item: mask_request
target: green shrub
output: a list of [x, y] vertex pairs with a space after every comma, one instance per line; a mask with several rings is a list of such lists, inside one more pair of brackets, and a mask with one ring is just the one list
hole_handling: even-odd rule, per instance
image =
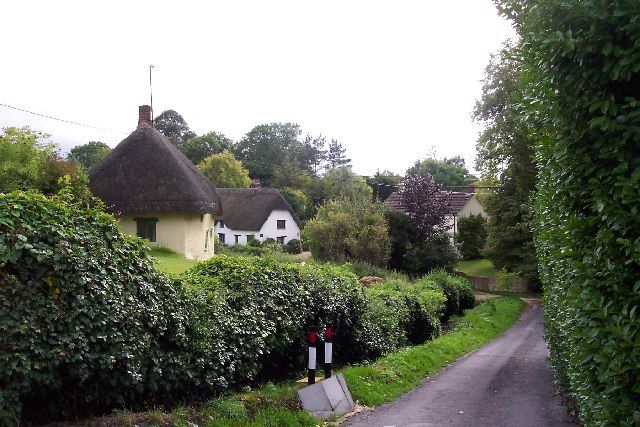
[[545, 330], [551, 353], [550, 360], [561, 390], [572, 400], [583, 425], [640, 425], [640, 216], [638, 212], [640, 165], [640, 94], [638, 90], [640, 78], [640, 24], [637, 1], [551, 0], [517, 0], [500, 2], [507, 13], [514, 18], [522, 40], [523, 78], [528, 84], [526, 118], [536, 120], [536, 156], [539, 178], [535, 205], [537, 217], [535, 240], [541, 277], [545, 294]]
[[293, 254], [300, 254], [302, 251], [301, 243], [300, 240], [296, 239], [292, 239], [284, 246], [284, 250], [286, 253]]
[[390, 279], [380, 285], [376, 285], [368, 291], [374, 295], [379, 294], [389, 295], [402, 302], [405, 308], [400, 319], [400, 323], [405, 335], [405, 341], [412, 344], [418, 344], [439, 335], [441, 330], [441, 324], [440, 319], [445, 308], [446, 296], [441, 287], [435, 282], [428, 280], [413, 281]]
[[98, 211], [66, 205], [33, 193], [0, 194], [0, 382], [0, 409], [6, 416], [36, 420], [72, 415], [77, 416], [118, 406], [134, 407], [144, 401], [169, 400], [174, 393], [194, 386], [190, 378], [199, 374], [192, 369], [188, 321], [181, 289], [153, 268], [141, 240], [121, 235], [113, 217]]
[[423, 277], [419, 282], [426, 280], [436, 283], [443, 291], [446, 297], [446, 305], [445, 309], [442, 313], [441, 319], [444, 324], [453, 316], [458, 314], [462, 314], [465, 309], [472, 308], [475, 304], [475, 296], [472, 288], [468, 280], [464, 278], [451, 275], [442, 270], [436, 270]]
[[360, 260], [382, 267], [386, 266], [389, 257], [391, 242], [386, 221], [384, 217], [384, 211], [381, 205], [362, 200], [334, 200], [320, 207], [315, 217], [307, 222], [303, 231], [303, 238], [309, 245], [314, 258], [318, 260], [339, 263], [356, 260]]
[[458, 223], [458, 231], [457, 240], [459, 244], [462, 257], [466, 260], [478, 259], [482, 257], [482, 251], [485, 245], [487, 237], [487, 221], [485, 217], [481, 215], [471, 215], [471, 216], [459, 218]]
[[426, 239], [419, 243], [407, 243], [404, 258], [402, 270], [413, 277], [419, 277], [433, 270], [442, 269], [451, 272], [455, 270], [460, 259], [460, 255], [456, 248], [451, 244], [451, 240], [448, 234], [444, 233]]
[[269, 259], [218, 256], [196, 265], [185, 274], [188, 288], [195, 292], [204, 292], [216, 297], [206, 296], [216, 304], [228, 308], [224, 315], [225, 323], [219, 326], [217, 308], [211, 312], [212, 318], [206, 314], [201, 314], [204, 323], [216, 325], [227, 338], [225, 344], [234, 351], [228, 360], [235, 364], [234, 375], [229, 381], [238, 383], [257, 378], [271, 378], [298, 371], [304, 366], [307, 328], [312, 325], [323, 325], [333, 321], [336, 332], [334, 343], [336, 362], [358, 359], [357, 350], [353, 344], [366, 304], [362, 290], [355, 276], [343, 268], [324, 265], [304, 265], [297, 263], [280, 263]]

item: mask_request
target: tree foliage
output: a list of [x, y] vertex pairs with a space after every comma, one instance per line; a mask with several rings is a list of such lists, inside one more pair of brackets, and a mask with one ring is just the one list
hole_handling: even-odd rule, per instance
[[465, 187], [477, 180], [469, 171], [466, 166], [464, 158], [459, 155], [449, 159], [440, 160], [432, 158], [427, 158], [416, 162], [412, 167], [407, 170], [407, 175], [411, 176], [428, 174], [431, 175], [435, 183], [439, 184], [448, 189], [453, 190], [460, 191], [461, 187]]
[[154, 127], [159, 131], [170, 141], [174, 144], [179, 146], [189, 139], [194, 137], [197, 135], [190, 130], [188, 125], [184, 118], [175, 110], [170, 109], [164, 111], [154, 119]]
[[68, 159], [75, 162], [87, 171], [110, 153], [111, 149], [109, 146], [104, 143], [97, 141], [90, 141], [90, 142], [73, 147], [69, 152]]
[[327, 159], [327, 168], [331, 169], [349, 165], [352, 160], [346, 157], [346, 151], [340, 142], [335, 139], [332, 139], [328, 146]]
[[487, 227], [488, 234], [485, 255], [499, 268], [517, 272], [534, 283], [538, 281], [537, 263], [534, 250], [531, 217], [533, 198], [537, 178], [534, 162], [534, 142], [532, 138], [532, 126], [522, 107], [524, 85], [521, 80], [522, 54], [518, 46], [508, 43], [497, 55], [493, 55], [485, 71], [482, 96], [475, 106], [473, 117], [485, 127], [477, 143], [476, 167], [483, 173], [485, 180], [498, 179], [501, 187], [491, 194], [483, 195], [484, 206], [489, 216]]
[[179, 148], [185, 156], [191, 160], [196, 165], [198, 164], [207, 157], [211, 155], [220, 153], [226, 150], [231, 152], [233, 149], [233, 141], [228, 138], [223, 134], [218, 132], [210, 132], [204, 135], [191, 137], [183, 143], [179, 145]]
[[338, 262], [340, 263], [351, 260], [362, 260], [378, 266], [385, 267], [389, 257], [391, 241], [382, 206], [367, 201], [342, 199], [329, 202], [319, 208], [316, 216], [308, 221], [303, 231], [303, 240], [308, 244], [315, 259]]
[[372, 197], [372, 190], [367, 184], [366, 180], [362, 177], [353, 172], [349, 166], [342, 166], [327, 170], [322, 179], [322, 184], [324, 191], [325, 200], [332, 200], [343, 199], [365, 201], [371, 201]]
[[466, 260], [477, 259], [483, 257], [483, 250], [486, 243], [487, 235], [486, 227], [487, 221], [485, 217], [481, 215], [471, 215], [471, 216], [459, 218], [457, 228], [458, 229], [457, 242], [459, 244], [462, 257]]
[[223, 188], [247, 188], [251, 183], [248, 172], [243, 166], [241, 162], [237, 160], [231, 152], [227, 151], [226, 151], [206, 157], [202, 162], [198, 164], [198, 168], [216, 187]]
[[270, 186], [273, 180], [274, 168], [282, 164], [288, 159], [295, 161], [295, 153], [300, 153], [302, 145], [299, 140], [301, 133], [299, 125], [292, 123], [271, 123], [257, 126], [247, 133], [243, 139], [238, 142], [235, 149], [236, 157], [240, 159], [248, 170], [252, 178], [260, 179], [265, 186]]
[[380, 202], [384, 202], [392, 193], [398, 189], [402, 180], [401, 176], [390, 171], [385, 170], [381, 172], [377, 171], [372, 178], [371, 176], [366, 178], [368, 185], [372, 188], [373, 194], [373, 199]]
[[536, 214], [535, 239], [545, 296], [545, 330], [551, 353], [551, 363], [561, 390], [573, 401], [583, 425], [640, 425], [640, 240], [640, 217], [637, 212], [640, 193], [640, 95], [638, 83], [640, 77], [640, 26], [638, 2], [628, 1], [572, 0], [507, 0], [497, 2], [502, 12], [513, 19], [522, 41], [522, 81], [526, 84], [522, 101], [523, 119], [535, 124], [532, 130], [539, 170], [539, 182], [535, 202]]
[[433, 178], [429, 175], [419, 175], [415, 176], [409, 176], [404, 180], [403, 187], [398, 191], [407, 215], [413, 223], [417, 235], [421, 238], [426, 238], [440, 234], [446, 230], [446, 219], [450, 197], [448, 194], [441, 191], [442, 186], [434, 182]]
[[9, 192], [15, 190], [35, 190], [48, 195], [54, 194], [66, 187], [73, 188], [72, 192], [78, 194], [87, 192], [87, 179], [83, 171], [78, 168], [74, 162], [62, 159], [57, 153], [55, 144], [47, 140], [48, 135], [33, 131], [28, 128], [20, 128], [10, 127], [4, 129], [0, 139], [0, 192]]

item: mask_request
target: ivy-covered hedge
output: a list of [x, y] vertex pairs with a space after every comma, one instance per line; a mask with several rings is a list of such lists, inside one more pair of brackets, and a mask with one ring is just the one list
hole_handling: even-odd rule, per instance
[[152, 268], [141, 242], [122, 235], [112, 217], [104, 213], [65, 205], [36, 194], [0, 194], [0, 424], [21, 416], [34, 420], [44, 417], [75, 416], [126, 404], [134, 408], [136, 403], [167, 400], [172, 392], [192, 385], [191, 377], [197, 375], [190, 362], [190, 335], [180, 287]]
[[[334, 359], [337, 364], [370, 360], [397, 347], [424, 341], [438, 334], [454, 297], [459, 310], [460, 293], [452, 292], [442, 278], [409, 282], [400, 278], [366, 291], [346, 267], [281, 262], [254, 257], [220, 256], [193, 266], [179, 283], [154, 270], [141, 240], [122, 235], [113, 217], [99, 211], [66, 204], [34, 193], [0, 194], [0, 392], [0, 423], [13, 424], [20, 419], [32, 422], [85, 416], [117, 408], [131, 409], [174, 402], [196, 396], [210, 396], [230, 388], [265, 379], [275, 379], [301, 372], [306, 364], [306, 334], [308, 325], [334, 324]], [[322, 360], [322, 345], [317, 359]]]
[[[296, 263], [283, 263], [260, 258], [232, 256], [217, 256], [193, 267], [185, 276], [186, 286], [189, 293], [206, 303], [201, 311], [199, 322], [203, 327], [220, 332], [221, 339], [231, 350], [227, 381], [231, 383], [243, 383], [258, 378], [273, 378], [299, 371], [304, 366], [307, 348], [306, 333], [309, 326], [323, 326], [328, 322], [333, 322], [335, 326], [334, 348], [336, 362], [358, 359], [358, 330], [366, 305], [362, 288], [353, 274], [342, 268], [322, 265], [303, 265]], [[221, 315], [218, 307], [225, 307], [225, 313]]]
[[584, 425], [640, 425], [640, 216], [638, 212], [640, 193], [640, 11], [638, 1], [560, 0], [507, 0], [498, 2], [506, 14], [515, 20], [522, 42], [524, 80], [527, 84], [526, 103], [527, 117], [538, 125], [537, 159], [539, 166], [539, 186], [536, 199], [537, 218], [536, 243], [544, 292], [546, 336], [551, 350], [551, 363], [561, 390], [569, 397]]

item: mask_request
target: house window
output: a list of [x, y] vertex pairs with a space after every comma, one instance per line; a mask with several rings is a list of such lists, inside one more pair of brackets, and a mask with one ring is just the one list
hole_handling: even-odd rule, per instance
[[277, 239], [276, 239], [278, 244], [284, 245], [285, 241], [285, 237], [287, 236], [279, 236], [281, 237], [277, 237]]
[[238, 244], [239, 243], [239, 239], [241, 235], [234, 235], [235, 237], [235, 244]]
[[218, 223], [219, 228], [225, 228], [224, 222], [221, 220], [219, 220]]
[[224, 244], [225, 242], [225, 234], [223, 233], [218, 233], [218, 236], [220, 243]]
[[263, 234], [260, 234], [260, 237], [263, 237]]
[[137, 236], [141, 238], [145, 239], [151, 242], [156, 242], [156, 228], [157, 218], [135, 218], [136, 224], [136, 228]]
[[210, 231], [208, 230], [206, 230], [205, 233], [205, 239], [204, 250], [207, 251], [208, 249], [209, 235]]
[[286, 220], [277, 220], [277, 229], [285, 229], [286, 227]]

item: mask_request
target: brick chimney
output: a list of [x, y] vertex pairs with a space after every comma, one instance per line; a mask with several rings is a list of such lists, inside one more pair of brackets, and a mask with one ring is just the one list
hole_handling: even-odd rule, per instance
[[139, 120], [138, 124], [145, 123], [152, 125], [151, 116], [151, 107], [148, 105], [141, 105], [143, 106], [139, 106]]

